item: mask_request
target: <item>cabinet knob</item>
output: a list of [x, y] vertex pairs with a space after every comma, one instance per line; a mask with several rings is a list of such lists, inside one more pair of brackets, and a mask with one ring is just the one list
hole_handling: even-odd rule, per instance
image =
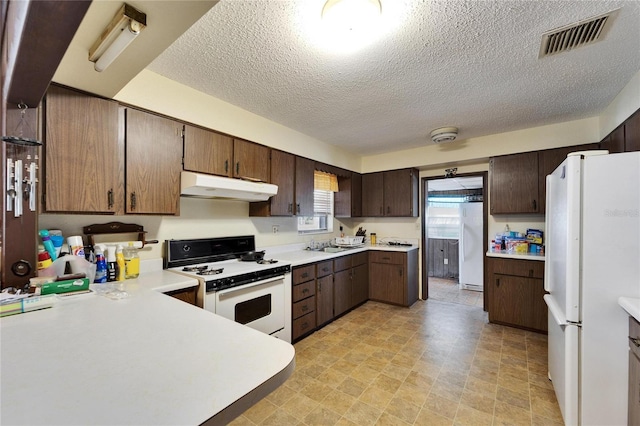
[[640, 338], [634, 338], [630, 336], [629, 335], [629, 339], [636, 347], [640, 347]]

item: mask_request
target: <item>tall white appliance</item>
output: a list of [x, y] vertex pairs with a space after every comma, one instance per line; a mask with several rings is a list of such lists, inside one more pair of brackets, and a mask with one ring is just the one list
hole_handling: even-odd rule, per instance
[[459, 280], [460, 288], [469, 290], [482, 291], [483, 287], [483, 202], [460, 203], [459, 263]]
[[638, 238], [640, 232], [640, 152], [615, 154], [608, 154], [604, 151], [589, 151], [571, 154], [547, 179], [545, 290], [549, 293], [543, 297], [549, 309], [548, 322], [548, 352], [549, 376], [552, 381], [565, 423], [569, 425], [627, 425], [628, 353], [628, 316], [617, 303], [619, 296], [640, 297], [640, 252]]

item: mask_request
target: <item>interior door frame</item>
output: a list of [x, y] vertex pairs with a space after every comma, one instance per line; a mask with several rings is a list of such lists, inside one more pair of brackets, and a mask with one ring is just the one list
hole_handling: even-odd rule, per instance
[[[426, 202], [428, 194], [428, 181], [445, 179], [444, 176], [421, 177], [421, 207], [422, 213], [421, 217], [422, 241], [422, 269], [421, 299], [425, 300], [429, 298], [428, 285], [428, 266], [429, 252], [427, 234], [427, 215]], [[487, 259], [484, 255], [488, 249], [488, 206], [489, 202], [488, 195], [488, 171], [482, 171], [458, 174], [454, 177], [482, 177], [483, 185], [482, 189], [483, 201], [483, 309], [487, 312], [487, 282], [486, 277], [487, 263]]]

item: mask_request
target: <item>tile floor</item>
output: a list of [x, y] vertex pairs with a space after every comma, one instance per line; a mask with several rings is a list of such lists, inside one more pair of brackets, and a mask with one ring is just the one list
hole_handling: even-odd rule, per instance
[[562, 419], [551, 384], [547, 379], [547, 337], [543, 335], [488, 323], [486, 313], [475, 307], [432, 300], [416, 302], [411, 308], [401, 308], [374, 302], [368, 302], [296, 344], [296, 368], [292, 376], [281, 386], [234, 421], [233, 425], [562, 425]]
[[429, 277], [428, 283], [429, 289], [429, 298], [432, 300], [436, 300], [467, 305], [474, 306], [483, 307], [483, 293], [459, 288], [458, 279], [448, 279], [432, 277]]

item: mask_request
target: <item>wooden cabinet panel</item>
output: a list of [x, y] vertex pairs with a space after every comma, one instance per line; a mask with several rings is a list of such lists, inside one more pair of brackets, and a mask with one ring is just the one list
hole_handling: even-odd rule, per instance
[[418, 174], [412, 169], [397, 170], [384, 172], [384, 215], [395, 217], [418, 217]]
[[366, 217], [379, 217], [384, 215], [384, 199], [383, 195], [384, 185], [384, 181], [383, 172], [379, 172], [375, 173], [370, 173], [362, 175], [362, 215]]
[[333, 262], [334, 261], [330, 260], [329, 261], [321, 262], [317, 264], [316, 275], [318, 278], [323, 277], [329, 275], [333, 273]]
[[334, 266], [333, 270], [336, 272], [341, 271], [352, 268], [353, 255], [346, 255], [344, 256], [338, 257], [334, 259]]
[[316, 309], [317, 325], [319, 326], [324, 324], [333, 319], [334, 315], [334, 307], [333, 303], [334, 291], [333, 275], [329, 275], [318, 279], [317, 280], [316, 303]]
[[546, 176], [552, 173], [566, 158], [569, 153], [574, 152], [598, 149], [598, 143], [575, 146], [565, 147], [540, 151], [538, 153], [538, 167], [539, 207], [539, 213], [545, 213], [546, 207]]
[[339, 191], [335, 193], [334, 204], [335, 217], [358, 217], [362, 216], [362, 175], [354, 172], [349, 174], [349, 176], [338, 176], [338, 185]]
[[625, 125], [621, 124], [608, 136], [601, 142], [600, 147], [601, 149], [605, 149], [612, 153], [619, 153], [624, 152], [625, 148]]
[[357, 253], [351, 256], [352, 260], [352, 266], [356, 266], [364, 264], [368, 264], [369, 255], [366, 251], [364, 252]]
[[165, 294], [185, 302], [193, 305], [197, 305], [197, 299], [198, 285], [193, 287], [167, 292]]
[[538, 331], [546, 332], [548, 327], [547, 320], [547, 308], [543, 299], [544, 293], [544, 263], [536, 261], [488, 258], [487, 263], [488, 276], [487, 295], [489, 318], [491, 322]]
[[371, 263], [369, 275], [370, 277], [370, 299], [400, 305], [404, 304], [404, 268], [400, 265], [377, 263]]
[[640, 151], [640, 110], [638, 110], [629, 118], [624, 122], [625, 132], [624, 138], [625, 140], [625, 152]]
[[44, 202], [43, 209], [48, 212], [122, 213], [124, 196], [124, 171], [123, 167], [124, 149], [124, 139], [120, 130], [123, 124], [117, 103], [83, 94], [55, 86], [50, 86], [45, 102], [45, 127]]
[[352, 268], [352, 296], [351, 298], [352, 306], [356, 306], [368, 300], [369, 296], [369, 271], [368, 264], [360, 264]]
[[370, 262], [375, 263], [382, 263], [402, 265], [404, 264], [406, 258], [406, 254], [402, 252], [376, 251], [371, 251], [369, 254], [369, 258]]
[[312, 312], [292, 321], [292, 338], [294, 341], [300, 337], [312, 331], [316, 328], [316, 312]]
[[539, 213], [540, 207], [538, 180], [538, 152], [533, 152], [494, 157], [490, 161], [491, 180], [490, 193], [490, 206], [491, 214], [530, 213]]
[[296, 302], [311, 296], [315, 295], [315, 279], [298, 285], [295, 285], [292, 289], [292, 302]]
[[640, 425], [640, 358], [633, 353], [629, 351], [629, 378], [628, 401], [628, 425]]
[[292, 308], [292, 318], [295, 319], [312, 312], [315, 312], [315, 307], [316, 303], [314, 295], [298, 302], [293, 303]]
[[[428, 238], [428, 252], [430, 253], [428, 261], [428, 274], [430, 277], [445, 278], [459, 278], [459, 245], [458, 240], [434, 238]], [[447, 258], [447, 264], [444, 263]]]
[[179, 213], [180, 181], [180, 175], [182, 168], [182, 124], [176, 121], [133, 109], [126, 109], [126, 199], [125, 203], [126, 213], [145, 214], [159, 214], [174, 215]]
[[314, 212], [314, 198], [313, 194], [314, 188], [314, 183], [315, 161], [300, 157], [296, 157], [295, 162], [295, 201], [296, 205], [295, 214], [301, 216], [313, 216]]
[[234, 160], [233, 177], [255, 181], [269, 182], [270, 176], [270, 163], [269, 158], [270, 150], [268, 147], [251, 142], [239, 139], [233, 139], [233, 156]]
[[316, 277], [315, 272], [315, 265], [307, 265], [293, 268], [292, 275], [293, 284], [296, 285], [315, 278]]
[[184, 146], [184, 170], [230, 177], [231, 173], [233, 149], [233, 140], [231, 137], [208, 130], [189, 125], [185, 125]]
[[336, 316], [340, 315], [353, 307], [352, 300], [352, 285], [351, 268], [334, 273], [334, 315]]
[[295, 155], [277, 150], [271, 150], [271, 173], [270, 182], [278, 186], [278, 193], [266, 201], [250, 203], [250, 216], [292, 216], [294, 213], [294, 195], [295, 186], [294, 182], [295, 172]]

